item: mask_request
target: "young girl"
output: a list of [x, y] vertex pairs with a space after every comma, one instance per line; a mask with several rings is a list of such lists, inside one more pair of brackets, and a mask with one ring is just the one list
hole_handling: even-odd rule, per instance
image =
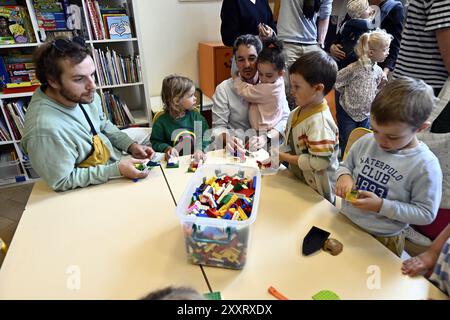
[[383, 87], [387, 80], [381, 68], [376, 63], [381, 62], [388, 56], [390, 43], [393, 37], [383, 30], [377, 29], [375, 31], [369, 32], [362, 35], [359, 39], [355, 48], [356, 53], [359, 59], [338, 72], [335, 88], [340, 94], [339, 104], [336, 104], [336, 114], [339, 132], [339, 141], [341, 149], [341, 154], [343, 154], [347, 143], [348, 138], [352, 130], [358, 127], [362, 127], [369, 128], [370, 124], [369, 117], [370, 106], [378, 91]]
[[[205, 159], [204, 151], [210, 142], [202, 136], [208, 129], [208, 125], [204, 117], [198, 112], [193, 110], [196, 103], [195, 90], [195, 86], [192, 80], [184, 76], [170, 75], [163, 80], [161, 94], [164, 110], [163, 114], [157, 118], [153, 124], [151, 136], [150, 140], [155, 151], [165, 153], [166, 160], [173, 156], [193, 153], [196, 160]], [[199, 130], [201, 127], [201, 132], [197, 132], [193, 129]]]
[[285, 65], [285, 57], [283, 51], [283, 42], [275, 38], [269, 38], [264, 41], [263, 48], [257, 59], [257, 65], [260, 82], [255, 85], [242, 81], [240, 77], [236, 74], [233, 75], [234, 82], [234, 86], [238, 95], [244, 98], [249, 104], [249, 121], [252, 128], [258, 131], [263, 131], [267, 132], [273, 128], [281, 119], [282, 115], [283, 104], [286, 100], [284, 81], [283, 77]]

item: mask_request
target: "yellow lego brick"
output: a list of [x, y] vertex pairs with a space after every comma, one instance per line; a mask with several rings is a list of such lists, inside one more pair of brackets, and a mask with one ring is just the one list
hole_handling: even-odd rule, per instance
[[346, 193], [345, 198], [345, 200], [353, 203], [354, 202], [358, 199], [358, 194], [359, 194], [358, 190], [353, 189], [353, 190], [350, 191]]
[[241, 220], [247, 220], [248, 218], [246, 214], [241, 207], [238, 207], [239, 217], [240, 215]]

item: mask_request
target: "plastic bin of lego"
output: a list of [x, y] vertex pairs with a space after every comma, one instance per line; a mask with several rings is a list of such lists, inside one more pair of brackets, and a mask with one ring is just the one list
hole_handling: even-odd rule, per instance
[[256, 221], [261, 185], [261, 174], [259, 168], [230, 164], [206, 164], [198, 168], [189, 182], [176, 208], [176, 213], [180, 220], [182, 226], [185, 242], [188, 261], [194, 264], [198, 264], [233, 269], [242, 269], [246, 262], [248, 245], [250, 238], [250, 226]]

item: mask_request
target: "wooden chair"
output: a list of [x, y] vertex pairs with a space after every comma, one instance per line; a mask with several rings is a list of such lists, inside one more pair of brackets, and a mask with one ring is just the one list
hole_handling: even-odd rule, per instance
[[345, 159], [351, 146], [360, 138], [366, 134], [372, 132], [371, 130], [363, 127], [360, 127], [353, 129], [349, 136], [345, 150], [343, 155], [342, 160], [346, 160]]

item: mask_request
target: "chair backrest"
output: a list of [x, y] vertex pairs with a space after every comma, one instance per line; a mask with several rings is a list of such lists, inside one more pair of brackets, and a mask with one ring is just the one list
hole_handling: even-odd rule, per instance
[[345, 150], [343, 155], [342, 160], [345, 160], [346, 156], [347, 156], [348, 152], [353, 144], [360, 138], [366, 134], [372, 132], [371, 130], [363, 127], [360, 127], [353, 129], [349, 136]]
[[152, 122], [155, 123], [158, 118], [162, 115], [164, 114], [164, 110], [160, 110], [162, 111], [158, 111], [153, 117]]
[[8, 248], [5, 242], [0, 238], [0, 251], [4, 253], [5, 255], [6, 253]]
[[199, 110], [200, 114], [203, 110], [203, 94], [201, 89], [197, 87], [196, 86], [195, 95], [197, 99], [197, 103], [196, 108]]

